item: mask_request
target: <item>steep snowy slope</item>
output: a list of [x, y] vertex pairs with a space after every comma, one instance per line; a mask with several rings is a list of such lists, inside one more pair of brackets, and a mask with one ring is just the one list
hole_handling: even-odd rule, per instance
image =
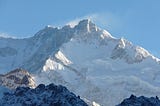
[[76, 26], [67, 25], [61, 28], [56, 28], [48, 26], [43, 29], [37, 33], [33, 37], [25, 39], [12, 39], [0, 38], [0, 65], [1, 73], [20, 67], [30, 71], [34, 76], [37, 84], [43, 83], [48, 84], [52, 82], [64, 85], [72, 91], [84, 98], [88, 99], [89, 101], [93, 101], [97, 102], [103, 106], [113, 106], [132, 94], [138, 95], [151, 96], [160, 96], [160, 60], [152, 55], [146, 50], [141, 47], [133, 45], [132, 43], [122, 38], [120, 39], [112, 37], [108, 32], [99, 28], [93, 23], [89, 19], [80, 21]]
[[59, 30], [59, 29], [47, 26], [42, 30], [41, 30], [32, 37], [30, 38], [21, 39], [5, 38], [0, 38], [0, 65], [1, 73], [3, 73], [20, 67], [27, 70], [32, 71], [30, 72], [40, 71], [40, 70], [48, 57], [53, 53], [56, 53], [60, 46], [64, 43], [68, 41], [72, 36], [72, 29], [69, 29], [69, 26], [66, 26]]

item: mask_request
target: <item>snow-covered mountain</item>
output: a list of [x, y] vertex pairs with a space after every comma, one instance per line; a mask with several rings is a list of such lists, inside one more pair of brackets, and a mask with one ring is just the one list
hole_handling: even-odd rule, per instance
[[136, 95], [153, 96], [160, 96], [160, 60], [152, 55], [146, 50], [141, 47], [135, 45], [125, 39], [121, 38], [116, 38], [112, 36], [109, 32], [98, 27], [88, 19], [80, 21], [76, 26], [71, 25], [67, 25], [61, 28], [59, 28], [48, 26], [41, 30], [32, 37], [23, 39], [0, 38], [0, 65], [1, 73], [5, 73], [8, 71], [19, 67], [28, 70], [32, 73], [37, 84], [43, 83], [46, 84], [52, 83], [65, 85], [70, 90], [74, 92], [84, 98], [90, 101], [96, 102], [104, 106], [114, 106], [125, 98], [132, 94]]

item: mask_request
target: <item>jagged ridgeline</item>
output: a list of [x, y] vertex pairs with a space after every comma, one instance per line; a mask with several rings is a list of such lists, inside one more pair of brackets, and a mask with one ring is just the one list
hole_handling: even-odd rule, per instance
[[16, 89], [18, 87], [28, 87], [32, 88], [36, 87], [36, 84], [33, 77], [32, 76], [29, 72], [23, 69], [19, 68], [20, 69], [16, 69], [7, 73], [7, 74], [0, 75], [0, 85], [4, 86], [10, 89]]
[[160, 106], [160, 101], [158, 97], [157, 96], [155, 97], [150, 97], [150, 98], [142, 96], [138, 97], [137, 97], [133, 95], [132, 94], [129, 98], [125, 99], [118, 105], [115, 106]]
[[73, 93], [69, 91], [66, 87], [59, 85], [59, 86], [52, 84], [50, 84], [46, 86], [42, 84], [40, 84], [34, 89], [32, 89], [28, 87], [19, 87], [13, 92], [5, 92], [4, 95], [0, 101], [0, 106], [89, 106], [78, 96], [77, 96]]

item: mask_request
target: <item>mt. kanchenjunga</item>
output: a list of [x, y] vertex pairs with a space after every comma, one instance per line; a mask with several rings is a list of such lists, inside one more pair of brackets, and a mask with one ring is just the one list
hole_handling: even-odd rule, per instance
[[152, 55], [146, 50], [141, 47], [133, 45], [132, 43], [122, 38], [118, 39], [113, 37], [106, 31], [99, 28], [93, 23], [89, 19], [83, 20], [73, 27], [67, 25], [61, 28], [56, 28], [48, 26], [43, 29], [30, 38], [20, 39], [14, 39], [0, 38], [0, 65], [1, 73], [20, 67], [24, 69], [29, 70], [34, 76], [37, 85], [41, 83], [47, 84], [52, 83], [65, 85], [70, 90], [74, 92], [84, 98], [90, 101], [94, 101], [104, 106], [113, 106], [132, 94], [136, 95], [153, 96], [160, 95], [160, 60]]

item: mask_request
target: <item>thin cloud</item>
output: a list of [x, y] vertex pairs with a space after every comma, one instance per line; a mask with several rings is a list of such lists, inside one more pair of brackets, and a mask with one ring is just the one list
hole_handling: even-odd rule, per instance
[[97, 13], [99, 14], [95, 14], [91, 16], [91, 20], [101, 27], [106, 29], [107, 28], [114, 30], [115, 29], [121, 28], [123, 24], [122, 25], [122, 21], [120, 21], [120, 17], [119, 17], [112, 13]]
[[31, 37], [33, 36], [25, 36], [15, 35], [4, 32], [0, 32], [0, 38], [7, 38], [18, 39], [22, 39]]
[[9, 35], [10, 34], [0, 32], [0, 37], [3, 38], [16, 38], [16, 37]]
[[69, 26], [73, 27], [79, 23], [79, 21], [80, 21], [84, 19], [91, 19], [91, 21], [94, 16], [94, 14], [90, 14], [92, 15], [87, 15], [82, 17], [76, 18], [66, 23], [66, 25], [71, 25]]
[[66, 26], [67, 25], [71, 25], [69, 26], [73, 27], [78, 24], [78, 22], [84, 19], [89, 19], [93, 22], [100, 27], [105, 28], [103, 29], [108, 29], [108, 28], [113, 30], [115, 29], [122, 28], [123, 26], [122, 22], [120, 21], [119, 16], [117, 19], [117, 16], [111, 13], [93, 13], [95, 14], [90, 14], [77, 18], [76, 18], [71, 21], [67, 22]]

